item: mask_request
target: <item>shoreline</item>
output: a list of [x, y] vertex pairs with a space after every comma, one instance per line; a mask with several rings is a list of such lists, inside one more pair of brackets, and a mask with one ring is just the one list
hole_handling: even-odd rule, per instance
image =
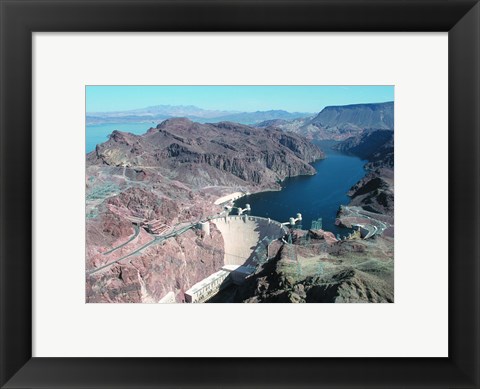
[[[353, 187], [366, 178], [371, 173], [369, 169], [366, 169], [366, 166], [369, 161], [361, 158], [357, 156], [339, 151], [335, 151], [334, 154], [339, 154], [348, 157], [352, 157], [356, 159], [360, 162], [362, 171], [360, 177], [350, 186], [341, 193], [346, 197], [345, 200], [341, 200], [332, 217], [327, 217], [327, 224], [332, 223], [336, 228], [326, 227], [326, 231], [342, 235], [345, 233], [351, 232], [353, 229], [341, 224], [340, 213], [342, 207], [348, 207], [353, 199], [349, 194]], [[319, 174], [319, 169], [314, 165], [324, 160], [329, 160], [330, 154], [324, 147], [322, 150], [325, 156], [309, 163], [309, 164], [316, 169], [314, 174], [301, 174], [294, 176], [285, 177], [282, 181], [279, 181], [276, 187], [251, 189], [249, 194], [263, 194], [280, 192], [288, 186], [288, 178], [307, 177], [313, 177]], [[242, 201], [243, 195], [242, 198], [237, 199], [233, 202], [234, 207], [243, 206], [246, 204], [240, 204], [237, 202]], [[270, 211], [265, 214], [265, 208], [256, 215], [261, 216], [270, 215]], [[247, 202], [255, 209], [255, 205], [255, 204], [248, 201]], [[269, 216], [274, 219], [280, 219], [273, 215]], [[251, 214], [255, 215], [255, 210]], [[342, 230], [340, 231], [336, 230], [335, 228]], [[307, 215], [307, 221], [309, 218]]]

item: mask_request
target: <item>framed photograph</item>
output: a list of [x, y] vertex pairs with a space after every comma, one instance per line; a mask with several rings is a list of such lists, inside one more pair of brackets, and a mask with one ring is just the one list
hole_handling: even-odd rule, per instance
[[[86, 86], [86, 303], [394, 303], [394, 86], [92, 86]], [[338, 101], [337, 105], [327, 104], [315, 113], [295, 110], [318, 109], [320, 101]], [[142, 99], [146, 99], [144, 108], [134, 108]], [[114, 106], [119, 108], [105, 112], [101, 110]], [[191, 104], [206, 104], [207, 109]], [[174, 100], [184, 104], [170, 105]]]
[[478, 229], [480, 5], [475, 1], [387, 1], [237, 2], [104, 0], [98, 2], [1, 0], [1, 198], [1, 387], [401, 387], [479, 388], [479, 282]]

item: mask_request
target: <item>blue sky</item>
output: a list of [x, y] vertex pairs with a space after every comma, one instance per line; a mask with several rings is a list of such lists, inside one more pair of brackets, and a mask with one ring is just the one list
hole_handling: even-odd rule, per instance
[[292, 112], [319, 112], [327, 105], [343, 105], [361, 103], [370, 103], [390, 101], [394, 101], [394, 86], [389, 86], [86, 86], [86, 112], [95, 112], [120, 111], [158, 105], [194, 105], [202, 109], [249, 111], [280, 109]]

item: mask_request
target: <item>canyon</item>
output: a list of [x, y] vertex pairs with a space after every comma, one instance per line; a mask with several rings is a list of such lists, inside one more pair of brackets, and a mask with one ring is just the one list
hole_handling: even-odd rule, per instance
[[[279, 190], [282, 179], [294, 175], [311, 175], [316, 172], [309, 163], [325, 157], [321, 150], [296, 134], [289, 134], [277, 129], [263, 130], [234, 123], [202, 124], [180, 118], [166, 120], [142, 136], [114, 131], [106, 142], [97, 146], [95, 150], [87, 155], [86, 180], [87, 196], [86, 217], [87, 251], [86, 265], [87, 277], [86, 302], [159, 302], [167, 293], [174, 292], [176, 302], [185, 301], [184, 293], [189, 287], [222, 267], [225, 253], [223, 238], [212, 222], [207, 237], [194, 227], [179, 235], [160, 242], [140, 225], [138, 235], [132, 222], [140, 220], [161, 225], [167, 230], [182, 228], [223, 212], [223, 207], [214, 203], [220, 197], [233, 192], [254, 192], [268, 189]], [[135, 255], [125, 256], [136, 249]]]
[[[99, 144], [86, 157], [86, 301], [91, 303], [128, 302], [136, 303], [185, 302], [187, 290], [200, 281], [221, 270], [226, 264], [225, 259], [232, 258], [232, 233], [227, 237], [224, 225], [218, 222], [227, 218], [233, 202], [223, 203], [217, 201], [233, 193], [243, 196], [252, 193], [281, 190], [286, 178], [315, 175], [314, 162], [326, 158], [325, 154], [311, 139], [328, 139], [337, 141], [335, 148], [341, 152], [355, 155], [365, 160], [365, 175], [348, 190], [350, 201], [338, 210], [337, 223], [349, 236], [340, 237], [321, 229], [298, 230], [291, 226], [289, 241], [280, 240], [269, 241], [267, 260], [254, 263], [255, 268], [243, 285], [236, 285], [223, 290], [209, 302], [393, 302], [393, 213], [394, 201], [393, 168], [393, 103], [380, 103], [326, 108], [311, 118], [269, 119], [254, 126], [230, 122], [201, 123], [185, 118], [168, 118], [141, 135], [118, 131], [113, 131], [106, 142]], [[245, 263], [257, 246], [250, 242], [251, 248], [241, 251]]]

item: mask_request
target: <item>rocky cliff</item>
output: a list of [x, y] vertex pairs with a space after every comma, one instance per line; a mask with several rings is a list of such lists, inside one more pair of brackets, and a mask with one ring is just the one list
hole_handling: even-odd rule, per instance
[[362, 240], [358, 239], [337, 241], [335, 238], [327, 239], [324, 231], [316, 231], [302, 232], [310, 235], [311, 241], [307, 246], [300, 240], [294, 238], [292, 246], [283, 245], [276, 256], [258, 268], [256, 272], [242, 285], [215, 296], [210, 302], [276, 303], [390, 303], [394, 301], [393, 256], [393, 239], [386, 237], [379, 237], [374, 240]]
[[309, 163], [325, 157], [321, 150], [300, 136], [273, 128], [267, 129], [260, 129], [229, 122], [214, 124], [202, 124], [193, 122], [187, 119], [170, 119], [163, 122], [143, 135], [136, 135], [114, 131], [107, 142], [97, 146], [96, 150], [87, 155], [87, 163], [91, 165], [125, 166], [131, 168], [156, 167], [171, 171], [171, 175], [183, 182], [199, 187], [207, 185], [244, 185], [256, 187], [275, 187], [280, 181], [290, 176], [315, 174], [315, 170]]
[[371, 129], [393, 130], [394, 126], [394, 102], [386, 102], [384, 103], [359, 104], [340, 106], [330, 106], [326, 107], [314, 117], [292, 120], [294, 121], [275, 121], [260, 123], [259, 126], [266, 127], [270, 126], [284, 130], [294, 132], [311, 139], [324, 140], [344, 140], [352, 136], [356, 136], [366, 130]]
[[352, 187], [348, 193], [351, 199], [350, 205], [355, 206], [360, 206], [367, 211], [385, 215], [393, 216], [394, 212], [394, 198], [393, 169], [376, 169], [369, 173]]
[[361, 158], [370, 161], [366, 168], [370, 169], [383, 167], [388, 168], [393, 168], [394, 162], [394, 132], [390, 130], [367, 130], [356, 136], [351, 137], [340, 143], [334, 147], [338, 150], [356, 155]]
[[351, 198], [350, 205], [359, 206], [368, 211], [388, 215], [393, 217], [394, 209], [394, 132], [389, 130], [367, 130], [360, 134], [349, 138], [337, 145], [336, 149], [356, 155], [368, 161], [365, 167], [367, 171], [367, 175], [354, 185], [350, 190], [348, 194]]
[[388, 129], [392, 130], [394, 125], [394, 106], [393, 102], [384, 102], [386, 103], [358, 104], [342, 106], [332, 106], [326, 107], [315, 117], [309, 123], [323, 130], [331, 132], [338, 131], [339, 133], [346, 132], [360, 132], [366, 129]]
[[212, 223], [210, 236], [202, 237], [198, 231], [191, 230], [174, 239], [170, 239], [162, 245], [153, 245], [137, 255], [115, 264], [104, 271], [88, 275], [86, 279], [86, 301], [92, 303], [118, 302], [123, 303], [154, 303], [158, 302], [169, 293], [173, 292], [177, 302], [184, 302], [184, 292], [192, 285], [219, 270], [223, 265], [223, 238], [219, 232]]

